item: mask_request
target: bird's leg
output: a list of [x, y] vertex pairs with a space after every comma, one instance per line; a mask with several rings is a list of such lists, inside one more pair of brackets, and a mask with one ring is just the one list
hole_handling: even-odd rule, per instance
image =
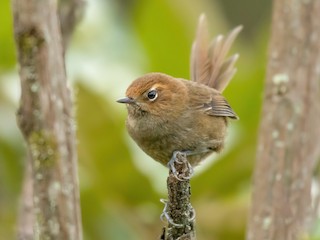
[[[191, 151], [174, 151], [172, 156], [170, 160], [167, 165], [172, 172], [175, 177], [180, 181], [183, 181], [188, 180], [192, 177], [194, 170], [193, 172], [193, 168], [187, 159], [187, 156], [191, 155], [194, 153]], [[183, 165], [180, 171], [178, 172], [175, 166], [175, 164], [183, 164]]]

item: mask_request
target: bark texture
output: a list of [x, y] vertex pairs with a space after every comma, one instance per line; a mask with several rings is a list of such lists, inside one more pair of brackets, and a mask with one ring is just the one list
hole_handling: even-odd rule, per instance
[[[20, 107], [17, 114], [18, 123], [27, 144], [31, 169], [31, 175], [32, 189], [24, 188], [32, 194], [32, 209], [22, 207], [22, 214], [34, 214], [31, 218], [33, 231], [32, 239], [82, 239], [82, 234], [79, 195], [79, 188], [77, 174], [77, 162], [75, 128], [73, 121], [72, 105], [70, 92], [67, 86], [65, 69], [63, 41], [58, 13], [58, 3], [54, 0], [13, 0], [12, 4], [14, 19], [14, 32], [20, 69], [21, 91]], [[28, 239], [22, 234], [30, 233], [29, 229], [20, 229], [19, 239]], [[21, 222], [29, 217], [20, 216]], [[24, 195], [30, 198], [30, 193]]]
[[255, 173], [252, 209], [248, 227], [247, 240], [289, 240], [300, 239], [306, 232], [312, 221], [311, 190], [311, 183], [313, 171], [320, 154], [319, 144], [320, 140], [320, 130], [319, 126], [320, 112], [320, 1], [290, 0], [276, 0], [273, 7], [272, 34], [269, 49], [269, 60], [266, 79], [265, 92]]
[[32, 174], [31, 163], [32, 162], [28, 161], [25, 167], [24, 177], [22, 189], [21, 200], [20, 198], [21, 203], [20, 204], [18, 226], [18, 239], [25, 240], [32, 240], [34, 239], [33, 228], [34, 219], [33, 208], [33, 187]]

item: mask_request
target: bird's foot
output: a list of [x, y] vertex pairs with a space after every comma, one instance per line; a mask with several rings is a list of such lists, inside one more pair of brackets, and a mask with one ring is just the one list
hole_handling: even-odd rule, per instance
[[[191, 151], [174, 151], [172, 156], [168, 164], [169, 169], [171, 170], [176, 179], [180, 180], [178, 181], [183, 181], [190, 180], [194, 173], [193, 168], [187, 159], [188, 154], [189, 155], [193, 155]], [[180, 168], [179, 166], [179, 171], [176, 170], [175, 164], [184, 165]]]

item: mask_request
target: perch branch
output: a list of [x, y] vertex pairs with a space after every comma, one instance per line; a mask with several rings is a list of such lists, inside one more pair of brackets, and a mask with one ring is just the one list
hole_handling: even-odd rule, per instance
[[165, 207], [162, 215], [162, 219], [166, 219], [168, 223], [167, 227], [164, 230], [161, 239], [170, 240], [196, 240], [195, 227], [195, 212], [190, 202], [190, 197], [191, 193], [190, 188], [190, 179], [188, 178], [182, 180], [176, 177], [185, 174], [186, 169], [188, 169], [188, 161], [185, 154], [178, 153], [176, 156], [178, 160], [174, 162], [176, 172], [175, 174], [170, 167], [169, 174], [167, 180], [168, 196], [168, 200], [162, 200], [163, 203], [164, 201]]

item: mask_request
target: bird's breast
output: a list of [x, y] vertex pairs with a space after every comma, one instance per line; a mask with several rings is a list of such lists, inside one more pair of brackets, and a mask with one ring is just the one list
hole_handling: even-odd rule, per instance
[[211, 116], [201, 113], [191, 113], [185, 112], [185, 114], [180, 116], [178, 119], [169, 119], [162, 116], [153, 116], [147, 115], [138, 117], [131, 115], [128, 116], [127, 121], [127, 128], [130, 135], [143, 151], [157, 161], [165, 165], [170, 159], [174, 151], [190, 151], [195, 152], [195, 155], [189, 156], [188, 159], [192, 165], [196, 165], [211, 152], [216, 150], [218, 153], [223, 146], [223, 139], [225, 134], [226, 122], [225, 118]]

